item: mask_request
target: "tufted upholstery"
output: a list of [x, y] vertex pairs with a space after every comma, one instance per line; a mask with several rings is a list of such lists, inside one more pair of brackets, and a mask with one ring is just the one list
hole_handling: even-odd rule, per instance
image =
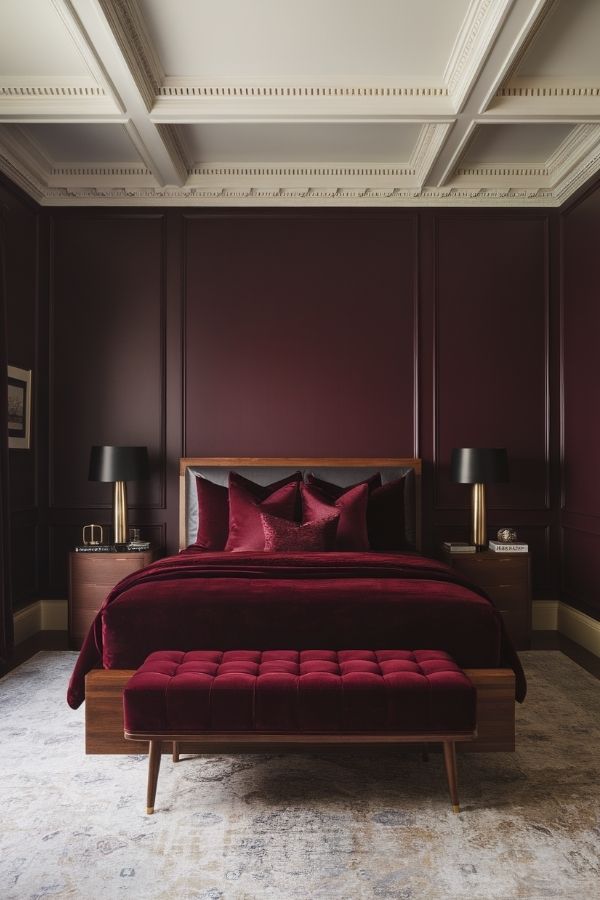
[[369, 732], [416, 733], [471, 732], [475, 726], [475, 690], [463, 671], [446, 652], [434, 650], [267, 650], [191, 651], [160, 651], [150, 654], [124, 688], [124, 729], [130, 733], [257, 732]]

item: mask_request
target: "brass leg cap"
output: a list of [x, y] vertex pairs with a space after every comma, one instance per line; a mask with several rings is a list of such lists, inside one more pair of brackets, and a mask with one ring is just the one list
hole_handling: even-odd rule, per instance
[[148, 815], [150, 815], [154, 813], [154, 807], [147, 807], [146, 811]]
[[460, 813], [460, 808], [459, 804], [452, 804], [452, 807], [453, 813], [457, 814]]

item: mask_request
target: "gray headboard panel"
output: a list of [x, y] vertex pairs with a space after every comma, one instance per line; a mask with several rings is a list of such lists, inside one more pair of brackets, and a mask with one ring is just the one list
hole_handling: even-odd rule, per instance
[[194, 542], [198, 526], [198, 506], [195, 486], [197, 477], [203, 477], [217, 484], [227, 485], [229, 472], [233, 470], [260, 484], [268, 484], [296, 471], [313, 472], [316, 476], [343, 486], [356, 483], [380, 471], [383, 484], [406, 475], [405, 506], [405, 516], [407, 539], [419, 550], [421, 546], [421, 494], [420, 489], [421, 459], [387, 458], [382, 459], [288, 458], [182, 458], [180, 462], [180, 549]]

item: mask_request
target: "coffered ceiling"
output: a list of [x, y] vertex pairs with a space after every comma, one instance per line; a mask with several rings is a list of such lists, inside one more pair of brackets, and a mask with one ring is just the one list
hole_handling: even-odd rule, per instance
[[365, 206], [444, 205], [558, 206], [600, 168], [600, 0], [191, 0], [0, 0], [0, 169], [43, 205], [342, 205]]

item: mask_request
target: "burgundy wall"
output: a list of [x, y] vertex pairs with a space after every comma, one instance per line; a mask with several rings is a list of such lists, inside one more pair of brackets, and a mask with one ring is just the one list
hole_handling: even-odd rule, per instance
[[562, 298], [563, 335], [562, 350], [563, 388], [563, 469], [562, 516], [563, 560], [562, 599], [600, 620], [600, 478], [598, 472], [598, 461], [600, 457], [600, 418], [598, 410], [600, 391], [599, 341], [600, 331], [600, 301], [598, 289], [600, 282], [600, 184], [567, 209], [562, 217], [562, 257], [563, 263]]
[[39, 531], [43, 515], [40, 511], [44, 490], [37, 477], [37, 463], [46, 450], [47, 441], [46, 408], [44, 393], [46, 378], [45, 353], [39, 351], [39, 335], [47, 336], [47, 327], [44, 309], [38, 307], [38, 288], [40, 276], [38, 269], [38, 246], [40, 214], [36, 204], [3, 178], [0, 182], [0, 214], [4, 222], [3, 232], [5, 242], [8, 363], [12, 365], [33, 371], [32, 386], [31, 450], [10, 449], [10, 480], [11, 560], [13, 607], [19, 608], [27, 604], [38, 592], [38, 575], [37, 552], [42, 541]]
[[467, 538], [469, 490], [449, 484], [447, 466], [452, 445], [506, 445], [513, 464], [513, 481], [491, 494], [490, 529], [512, 524], [534, 546], [537, 595], [552, 596], [558, 545], [557, 496], [558, 432], [556, 410], [548, 398], [556, 377], [558, 351], [550, 262], [555, 217], [539, 212], [512, 210], [408, 210], [168, 211], [67, 209], [49, 211], [51, 279], [49, 345], [51, 359], [49, 493], [50, 590], [65, 594], [66, 552], [77, 539], [83, 522], [110, 520], [110, 487], [86, 482], [86, 468], [91, 443], [147, 443], [155, 461], [153, 479], [131, 498], [133, 523], [173, 549], [177, 541], [177, 460], [180, 455], [421, 455], [425, 462], [424, 522], [431, 547], [443, 538]]

